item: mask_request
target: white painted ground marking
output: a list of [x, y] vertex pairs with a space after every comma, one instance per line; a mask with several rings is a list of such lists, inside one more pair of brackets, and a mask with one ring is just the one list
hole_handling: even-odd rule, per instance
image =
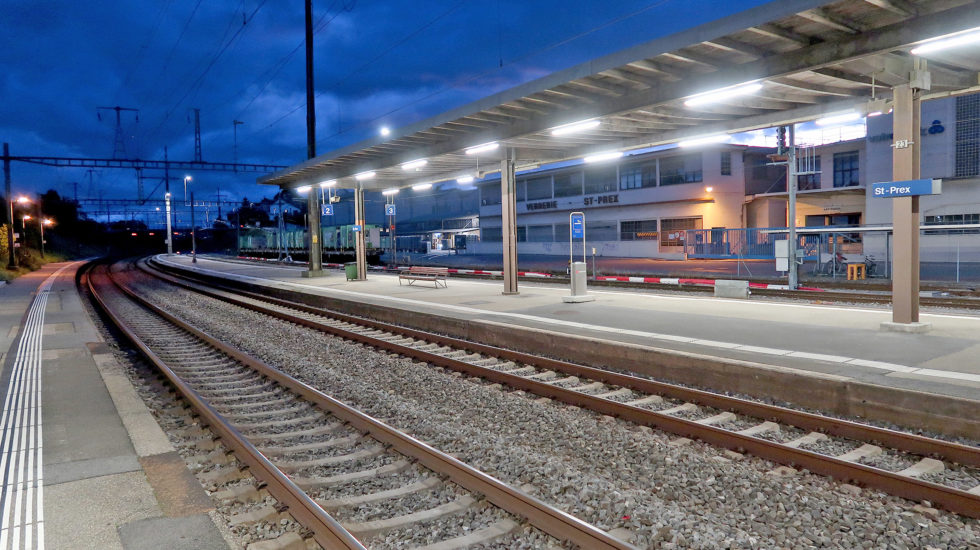
[[852, 359], [846, 362], [849, 364], [856, 365], [870, 368], [886, 370], [896, 372], [913, 372], [919, 370], [918, 368], [891, 363], [859, 359]]
[[76, 262], [60, 267], [39, 286], [30, 306], [20, 342], [16, 352], [0, 423], [0, 476], [3, 496], [0, 505], [0, 550], [15, 549], [44, 549], [43, 509], [43, 446], [41, 397], [42, 393], [42, 343], [45, 311], [51, 287], [57, 277]]
[[980, 375], [974, 374], [956, 372], [922, 368], [918, 368], [908, 372], [919, 375], [935, 377], [953, 378], [954, 379], [971, 381], [976, 382], [980, 382]]
[[[980, 381], [980, 375], [950, 371], [926, 369], [890, 363], [833, 355], [804, 352], [713, 341], [681, 336], [616, 328], [547, 318], [517, 313], [501, 312], [447, 304], [439, 304], [406, 298], [388, 296], [383, 298], [389, 302], [399, 302], [416, 306], [426, 306], [475, 315], [506, 317], [521, 319], [552, 325], [676, 342], [686, 343], [733, 350], [832, 362], [900, 373], [910, 373], [933, 377], [961, 380]], [[262, 282], [354, 296], [378, 298], [372, 294], [298, 283], [288, 283], [277, 280], [207, 269], [199, 266], [194, 267], [167, 261], [163, 256], [157, 256], [161, 262], [181, 268], [187, 268], [246, 282]], [[868, 310], [826, 306], [769, 302], [754, 302], [755, 306], [768, 306], [813, 308], [882, 314], [887, 310]], [[602, 294], [649, 298], [730, 302], [730, 300], [701, 297], [666, 296], [648, 294], [613, 292], [595, 292]], [[937, 314], [929, 315], [940, 318], [967, 319], [977, 321], [978, 317]], [[499, 286], [499, 284], [468, 281], [468, 283]], [[273, 269], [277, 267], [258, 265], [254, 267]], [[562, 293], [565, 289], [541, 289], [534, 287], [538, 290], [555, 290]], [[229, 263], [204, 259], [216, 263]]]
[[787, 356], [808, 359], [819, 360], [838, 363], [843, 363], [852, 360], [852, 358], [841, 356], [824, 354], [794, 351]]

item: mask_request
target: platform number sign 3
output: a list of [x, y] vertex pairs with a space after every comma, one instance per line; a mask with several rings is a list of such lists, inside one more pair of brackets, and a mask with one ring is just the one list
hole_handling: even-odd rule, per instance
[[390, 216], [395, 216], [396, 214], [396, 209], [394, 204], [386, 204], [385, 207], [385, 215]]

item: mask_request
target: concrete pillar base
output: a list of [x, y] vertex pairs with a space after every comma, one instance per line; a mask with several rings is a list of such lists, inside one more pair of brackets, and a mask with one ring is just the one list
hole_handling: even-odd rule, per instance
[[562, 301], [566, 303], [571, 303], [590, 302], [595, 300], [595, 296], [589, 295], [570, 295], [568, 296], [563, 296]]
[[519, 295], [521, 293], [518, 291], [513, 291], [511, 292], [507, 291], [500, 293], [505, 296], [515, 295]]
[[909, 323], [883, 322], [879, 325], [881, 330], [887, 332], [909, 333], [920, 334], [928, 332], [931, 330], [931, 323], [923, 323], [919, 322]]
[[323, 270], [305, 270], [300, 273], [303, 278], [310, 278], [323, 277], [325, 274]]

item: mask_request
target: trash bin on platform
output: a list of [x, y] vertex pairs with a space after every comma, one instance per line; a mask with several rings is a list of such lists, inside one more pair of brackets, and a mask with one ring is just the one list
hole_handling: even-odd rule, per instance
[[348, 281], [355, 280], [358, 278], [357, 263], [355, 262], [349, 262], [345, 264], [345, 269], [346, 277]]

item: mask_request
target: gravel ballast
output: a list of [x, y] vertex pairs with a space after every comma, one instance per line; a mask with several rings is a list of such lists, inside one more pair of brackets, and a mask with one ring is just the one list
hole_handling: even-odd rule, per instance
[[766, 474], [776, 465], [759, 459], [730, 460], [719, 450], [697, 442], [671, 447], [670, 436], [557, 403], [540, 403], [532, 396], [474, 383], [446, 371], [376, 351], [193, 294], [152, 282], [145, 287], [156, 301], [206, 331], [364, 411], [378, 417], [475, 466], [604, 529], [624, 527], [632, 531], [639, 546], [666, 548], [774, 548], [827, 547], [858, 548], [980, 548], [980, 529], [975, 521], [944, 513], [926, 514], [913, 510], [913, 503], [868, 490], [853, 494], [827, 478], [803, 473], [785, 478]]

